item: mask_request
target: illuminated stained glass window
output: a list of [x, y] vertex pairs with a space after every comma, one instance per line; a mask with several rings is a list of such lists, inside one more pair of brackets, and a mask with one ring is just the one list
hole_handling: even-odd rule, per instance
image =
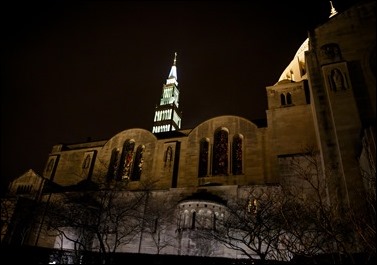
[[200, 145], [199, 164], [198, 177], [204, 177], [208, 175], [208, 163], [209, 147], [209, 143], [208, 139], [203, 139], [200, 141]]
[[232, 174], [234, 175], [238, 175], [242, 174], [242, 136], [238, 134], [233, 137], [232, 152]]
[[145, 146], [143, 145], [139, 145], [137, 148], [135, 156], [134, 165], [132, 172], [131, 181], [140, 180], [141, 172], [142, 174], [143, 160], [143, 152], [145, 148]]
[[212, 174], [213, 175], [227, 175], [228, 173], [228, 131], [224, 128], [220, 128], [215, 131], [214, 138], [213, 155]]
[[125, 180], [126, 180], [130, 179], [131, 169], [132, 169], [133, 159], [135, 144], [134, 140], [126, 140], [124, 144], [121, 158], [121, 162], [119, 166], [118, 177], [118, 179]]

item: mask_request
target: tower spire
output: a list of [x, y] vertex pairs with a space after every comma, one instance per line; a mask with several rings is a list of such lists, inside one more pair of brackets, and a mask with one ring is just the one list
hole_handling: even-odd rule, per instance
[[332, 1], [330, 1], [331, 11], [330, 9], [330, 14], [329, 18], [330, 18], [337, 14], [337, 12], [333, 5]]
[[177, 52], [175, 52], [174, 60], [173, 65], [176, 66], [176, 64]]
[[176, 64], [177, 56], [177, 52], [175, 52], [174, 55], [173, 65], [172, 66], [168, 77], [165, 84], [163, 85], [162, 94], [160, 101], [160, 105], [156, 106], [153, 126], [152, 133], [157, 133], [175, 131], [181, 129], [181, 112], [179, 108], [179, 92], [177, 78], [177, 69]]
[[177, 79], [177, 73], [176, 64], [177, 56], [177, 52], [175, 52], [174, 57], [174, 59], [172, 67], [169, 74], [168, 79], [174, 79], [175, 82]]

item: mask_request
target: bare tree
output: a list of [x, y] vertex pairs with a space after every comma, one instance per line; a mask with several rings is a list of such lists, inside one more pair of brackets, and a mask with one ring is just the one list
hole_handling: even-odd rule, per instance
[[11, 224], [11, 219], [13, 215], [16, 203], [16, 198], [10, 197], [2, 197], [1, 200], [1, 240], [2, 244], [4, 239], [5, 241], [8, 233], [9, 233], [9, 229]]
[[153, 193], [155, 192], [148, 192], [148, 197], [146, 203], [144, 218], [143, 233], [146, 233], [153, 243], [156, 248], [156, 254], [160, 254], [162, 250], [168, 247], [174, 246], [176, 239], [169, 232], [169, 228], [174, 225], [172, 217], [176, 208], [176, 205], [170, 196], [169, 196], [163, 192]]
[[[206, 237], [211, 237], [231, 249], [239, 251], [249, 259], [263, 263], [272, 260], [286, 261], [304, 259], [309, 262], [327, 261], [334, 264], [368, 262], [375, 257], [375, 191], [366, 194], [368, 203], [366, 211], [357, 212], [352, 208], [332, 198], [330, 203], [327, 179], [333, 179], [334, 169], [322, 170], [319, 154], [313, 149], [309, 148], [302, 153], [281, 158], [282, 172], [282, 185], [274, 188], [253, 186], [245, 189], [236, 200], [229, 202], [227, 206], [227, 215], [222, 219], [217, 220], [216, 229], [208, 231]], [[360, 261], [360, 252], [364, 255]]]
[[[327, 198], [329, 197], [328, 180], [332, 180], [335, 173], [334, 169], [328, 168], [323, 171], [320, 165], [319, 153], [312, 148], [308, 148], [301, 154], [295, 155], [285, 159], [285, 165], [288, 166], [288, 173], [285, 177], [284, 190], [286, 201], [282, 215], [287, 233], [284, 242], [285, 248], [297, 256], [315, 259], [319, 257], [325, 257], [334, 264], [343, 263], [345, 259], [349, 262], [358, 263], [354, 254], [359, 252], [368, 253], [375, 257], [375, 212], [370, 216], [364, 212], [356, 212], [350, 207], [334, 199], [330, 202]], [[375, 199], [371, 205], [374, 210]]]
[[244, 257], [260, 263], [265, 263], [269, 260], [289, 260], [289, 254], [285, 250], [281, 248], [280, 241], [285, 232], [282, 225], [280, 212], [284, 202], [280, 187], [276, 186], [264, 187], [254, 186], [256, 187], [250, 187], [241, 191], [240, 197], [233, 201], [228, 203], [227, 208], [227, 213], [222, 219], [216, 220], [216, 228], [211, 230], [207, 230], [207, 234], [217, 241], [229, 248], [241, 252]]
[[20, 246], [23, 245], [28, 244], [31, 239], [31, 231], [33, 230], [33, 226], [39, 213], [40, 208], [35, 200], [31, 199], [27, 196], [17, 196], [13, 197], [1, 198], [1, 242], [4, 244], [16, 245]]
[[362, 214], [351, 211], [349, 213], [349, 218], [353, 225], [354, 229], [358, 236], [360, 244], [362, 244], [365, 253], [369, 253], [368, 261], [376, 257], [376, 171], [375, 162], [376, 158], [370, 150], [369, 144], [368, 146], [366, 154], [367, 158], [367, 166], [360, 159], [361, 163], [361, 173], [363, 177], [365, 189], [365, 194], [364, 192], [361, 196], [366, 199], [365, 210]]
[[51, 202], [47, 215], [49, 220], [49, 231], [53, 231], [72, 244], [74, 249], [80, 252], [98, 250], [101, 263], [111, 263], [111, 254], [115, 253], [118, 248], [128, 244], [134, 240], [141, 230], [143, 215], [142, 211], [146, 194], [145, 192], [125, 192], [124, 187], [103, 185], [94, 190], [63, 192]]

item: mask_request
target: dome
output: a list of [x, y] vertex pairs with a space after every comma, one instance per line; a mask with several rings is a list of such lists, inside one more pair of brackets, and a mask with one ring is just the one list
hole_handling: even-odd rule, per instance
[[305, 53], [308, 49], [309, 39], [307, 38], [302, 44], [297, 51], [294, 57], [290, 63], [283, 72], [280, 77], [277, 83], [278, 83], [283, 80], [288, 80], [296, 82], [298, 82], [304, 79], [306, 79], [305, 58]]

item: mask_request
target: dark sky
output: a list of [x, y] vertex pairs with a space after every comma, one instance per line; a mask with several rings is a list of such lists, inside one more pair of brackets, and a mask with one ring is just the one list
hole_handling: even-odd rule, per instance
[[[31, 168], [41, 175], [52, 146], [59, 143], [73, 143], [85, 141], [89, 136], [94, 140], [108, 139], [125, 129], [140, 128], [151, 130], [155, 105], [159, 103], [161, 92], [173, 62], [174, 52], [178, 53], [177, 68], [180, 97], [180, 106], [183, 112], [182, 129], [192, 128], [209, 118], [220, 115], [238, 115], [251, 120], [265, 118], [266, 102], [266, 87], [275, 84], [283, 71], [307, 36], [307, 31], [327, 20], [330, 13], [330, 2], [326, 0], [307, 0], [300, 5], [292, 1], [228, 1], [147, 2], [143, 1], [50, 1], [2, 2], [1, 13], [2, 48], [1, 53], [1, 183], [19, 176]], [[334, 0], [333, 4], [339, 13], [358, 0]]]

